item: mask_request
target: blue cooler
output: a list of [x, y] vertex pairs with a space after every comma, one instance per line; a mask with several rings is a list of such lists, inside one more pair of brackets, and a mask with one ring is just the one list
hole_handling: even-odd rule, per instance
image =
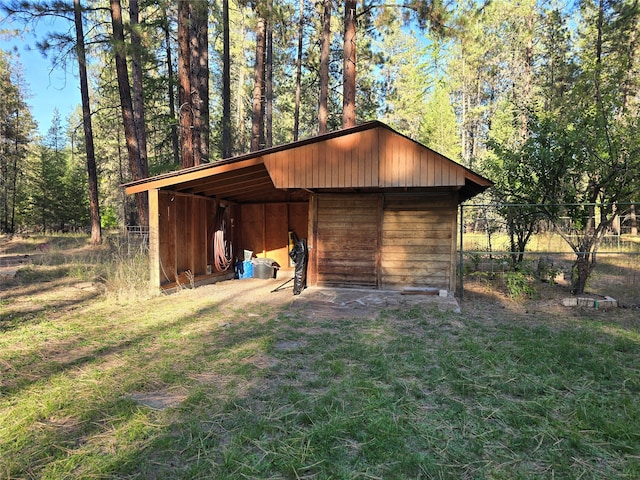
[[253, 269], [254, 271], [253, 265], [251, 261], [243, 261], [240, 267], [239, 272], [238, 278], [241, 279], [253, 278]]

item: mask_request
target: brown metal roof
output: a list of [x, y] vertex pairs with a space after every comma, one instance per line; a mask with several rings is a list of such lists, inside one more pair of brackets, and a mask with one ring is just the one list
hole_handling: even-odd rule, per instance
[[376, 191], [394, 189], [409, 189], [442, 188], [459, 190], [461, 201], [476, 195], [491, 186], [492, 182], [451, 160], [395, 131], [383, 123], [375, 121], [362, 124], [358, 126], [216, 162], [173, 172], [125, 184], [126, 192], [131, 194], [154, 189], [161, 189], [196, 195], [231, 200], [239, 203], [304, 200], [311, 191]]

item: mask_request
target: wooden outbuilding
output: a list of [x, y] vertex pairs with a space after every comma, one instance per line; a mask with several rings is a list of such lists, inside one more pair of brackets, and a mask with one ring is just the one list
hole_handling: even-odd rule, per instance
[[148, 192], [150, 217], [149, 229], [150, 277], [153, 291], [175, 287], [177, 282], [185, 284], [185, 274], [194, 285], [233, 277], [233, 266], [226, 269], [216, 261], [214, 247], [223, 215], [226, 220], [224, 231], [225, 241], [233, 246], [234, 258], [243, 259], [244, 250], [252, 251], [255, 256], [273, 259], [284, 269], [290, 267], [291, 232], [307, 240], [309, 254], [307, 279], [308, 285], [400, 289], [407, 287], [431, 287], [455, 292], [457, 220], [458, 204], [492, 186], [491, 181], [379, 122], [374, 121], [324, 135], [126, 184], [126, 193]]

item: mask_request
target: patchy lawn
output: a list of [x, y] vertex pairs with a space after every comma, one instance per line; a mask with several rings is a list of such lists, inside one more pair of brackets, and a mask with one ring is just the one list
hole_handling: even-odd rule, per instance
[[403, 301], [333, 303], [309, 289], [293, 302], [290, 288], [271, 294], [271, 287], [257, 280], [229, 282], [156, 298], [125, 298], [104, 293], [104, 282], [65, 263], [42, 262], [0, 287], [0, 478], [290, 479], [543, 478], [640, 478], [640, 332], [637, 309], [598, 310], [560, 307], [551, 285], [535, 300], [511, 300], [485, 283], [468, 283], [459, 315], [410, 296]]

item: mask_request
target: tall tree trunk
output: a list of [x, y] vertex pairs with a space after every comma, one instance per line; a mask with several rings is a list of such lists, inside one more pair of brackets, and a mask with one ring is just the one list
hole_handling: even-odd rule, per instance
[[[125, 52], [124, 37], [120, 0], [110, 0], [111, 10], [114, 50], [117, 76], [120, 96], [121, 108], [130, 169], [134, 181], [148, 177], [148, 172], [141, 160], [140, 150], [134, 118], [133, 105]], [[136, 200], [140, 225], [147, 226], [149, 221], [147, 196], [143, 194], [136, 194]]]
[[265, 20], [261, 13], [259, 13], [256, 31], [256, 53], [254, 69], [253, 109], [252, 114], [252, 128], [251, 151], [257, 151], [264, 145], [263, 99], [264, 83], [264, 73], [265, 43], [266, 39], [265, 32]]
[[356, 0], [345, 0], [344, 40], [343, 83], [343, 104], [342, 127], [347, 128], [355, 126], [356, 120], [356, 107], [355, 103], [356, 99], [356, 8], [357, 4]]
[[321, 48], [319, 81], [320, 85], [318, 118], [319, 122], [319, 134], [327, 133], [328, 110], [329, 70], [331, 30], [332, 0], [324, 0], [323, 25], [321, 41]]
[[230, 66], [231, 62], [230, 55], [230, 41], [229, 18], [229, 0], [223, 0], [222, 16], [223, 24], [223, 87], [222, 98], [223, 104], [222, 127], [222, 157], [227, 158], [231, 157], [232, 146], [231, 133], [231, 83]]
[[[251, 140], [247, 141], [245, 122], [245, 96], [244, 91], [246, 74], [247, 74], [245, 67], [242, 64], [238, 69], [237, 83], [235, 81], [235, 97], [236, 101], [235, 116], [235, 130], [237, 137], [231, 148], [233, 151], [234, 145], [238, 145], [241, 151], [245, 151], [251, 146]], [[240, 26], [240, 47], [241, 51], [244, 51], [245, 45], [245, 24], [243, 20]]]
[[266, 37], [265, 41], [266, 47], [265, 76], [265, 146], [270, 148], [273, 144], [273, 58], [273, 17], [272, 12], [273, 4], [273, 0], [267, 0], [267, 10], [269, 14], [266, 25]]
[[99, 205], [97, 167], [96, 166], [91, 117], [86, 61], [84, 42], [84, 36], [82, 20], [82, 9], [80, 4], [80, 0], [74, 0], [74, 19], [76, 35], [76, 52], [78, 61], [81, 93], [83, 124], [87, 165], [91, 222], [91, 243], [97, 246], [101, 241], [101, 226]]
[[194, 164], [209, 163], [209, 83], [208, 60], [208, 2], [202, 1], [191, 2], [190, 42], [191, 50], [190, 70], [192, 91], [191, 100], [193, 115], [193, 132]]
[[[11, 217], [9, 231], [11, 233], [15, 233], [15, 215], [17, 195], [18, 163], [19, 157], [19, 109], [16, 109], [15, 144], [15, 155], [13, 161], [13, 166], [11, 204]], [[8, 179], [4, 180], [8, 183]]]
[[175, 123], [176, 115], [175, 103], [174, 78], [173, 62], [170, 31], [167, 10], [165, 5], [164, 14], [163, 25], [165, 36], [165, 46], [167, 70], [168, 82], [168, 99], [169, 113], [171, 121], [170, 132], [173, 156], [173, 162], [176, 166], [180, 164], [180, 160], [178, 134], [178, 128]]
[[[131, 29], [132, 57], [133, 101], [133, 117], [138, 147], [140, 172], [143, 177], [149, 177], [147, 145], [144, 106], [144, 97], [142, 63], [142, 42], [140, 34], [139, 11], [138, 0], [130, 0], [130, 15]], [[148, 194], [145, 192], [136, 195], [136, 202], [139, 196], [144, 205], [144, 210], [140, 219], [140, 226], [148, 226]]]
[[179, 90], [179, 106], [178, 110], [181, 153], [181, 162], [182, 168], [188, 168], [194, 166], [193, 135], [193, 114], [191, 96], [192, 89], [190, 71], [190, 4], [189, 0], [178, 0], [178, 68]]
[[133, 114], [136, 136], [138, 141], [140, 165], [144, 175], [148, 177], [148, 161], [144, 106], [143, 74], [142, 65], [142, 42], [140, 34], [139, 11], [138, 0], [130, 0], [131, 45], [133, 93]]
[[293, 140], [297, 141], [299, 137], [300, 101], [301, 103], [301, 84], [302, 64], [303, 46], [304, 24], [304, 0], [299, 0], [299, 14], [298, 35], [298, 39], [296, 63], [296, 81], [295, 94], [294, 119]]

